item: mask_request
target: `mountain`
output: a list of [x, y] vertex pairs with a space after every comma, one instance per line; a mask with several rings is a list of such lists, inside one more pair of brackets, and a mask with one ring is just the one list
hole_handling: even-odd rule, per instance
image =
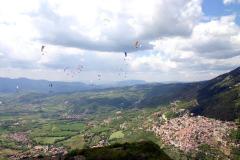
[[147, 90], [147, 91], [144, 97], [139, 101], [138, 106], [143, 107], [147, 107], [145, 106], [151, 107], [155, 107], [161, 105], [167, 104], [173, 101], [178, 100], [184, 100], [186, 101], [194, 99], [197, 95], [198, 91], [202, 86], [205, 82], [197, 82], [193, 83], [182, 83], [164, 84], [160, 84], [148, 85], [147, 83], [145, 90]]
[[[9, 93], [16, 92], [17, 90], [17, 85], [19, 91], [36, 92], [43, 93], [47, 93], [51, 91], [58, 92], [70, 92], [79, 91], [88, 90], [92, 88], [91, 86], [83, 83], [77, 82], [52, 82], [44, 80], [33, 80], [25, 78], [14, 79], [6, 78], [0, 78], [0, 92], [5, 93]], [[48, 85], [52, 84], [53, 86], [51, 87]]]
[[[187, 83], [174, 83], [170, 84], [154, 83], [146, 83], [143, 81], [127, 81], [119, 82], [111, 85], [105, 85], [93, 86], [77, 82], [53, 82], [53, 87], [49, 88], [49, 81], [39, 80], [31, 80], [22, 78], [20, 79], [12, 79], [0, 78], [0, 92], [16, 92], [16, 86], [19, 85], [21, 91], [31, 91], [43, 93], [48, 93], [49, 91], [53, 91], [52, 98], [48, 95], [24, 94], [18, 97], [17, 102], [26, 103], [31, 103], [35, 104], [47, 101], [51, 99], [55, 104], [59, 101], [63, 104], [63, 100], [54, 100], [58, 96], [54, 94], [63, 94], [65, 100], [71, 104], [72, 110], [74, 112], [82, 112], [82, 109], [78, 106], [88, 105], [93, 111], [96, 106], [100, 106], [126, 108], [141, 108], [156, 107], [161, 105], [165, 105], [177, 100], [184, 101], [188, 101], [197, 100], [198, 104], [191, 109], [192, 112], [198, 115], [203, 115], [207, 117], [224, 120], [234, 120], [240, 116], [240, 67], [230, 72], [222, 75], [221, 75], [211, 80], [199, 82]], [[90, 93], [83, 92], [81, 91], [90, 91]], [[68, 93], [72, 91], [72, 95]]]
[[194, 113], [202, 115], [213, 118], [224, 120], [233, 120], [240, 117], [240, 67], [228, 73], [219, 76], [211, 80], [207, 81], [199, 91], [198, 90], [197, 100], [199, 104], [197, 107], [192, 110]]
[[[87, 84], [79, 82], [65, 82], [55, 81], [53, 82], [45, 80], [35, 80], [24, 78], [15, 79], [5, 78], [0, 78], [0, 93], [13, 93], [17, 91], [17, 90], [27, 92], [32, 92], [45, 93], [52, 92], [57, 93], [72, 92], [83, 91], [101, 89], [116, 87], [121, 87], [135, 85], [141, 84], [145, 84], [146, 82], [145, 81], [137, 80], [133, 80], [121, 81], [114, 83], [110, 84], [94, 85]], [[52, 83], [52, 87], [48, 86]], [[17, 88], [18, 85], [18, 90]]]
[[124, 81], [120, 81], [115, 83], [115, 85], [120, 87], [123, 86], [129, 86], [136, 85], [145, 84], [148, 82], [141, 80], [126, 80]]
[[118, 107], [131, 108], [135, 107], [139, 108], [156, 107], [162, 105], [168, 104], [176, 100], [185, 101], [197, 100], [198, 104], [191, 109], [192, 112], [198, 115], [202, 115], [208, 117], [223, 120], [228, 120], [232, 121], [240, 117], [240, 67], [228, 73], [226, 73], [215, 78], [207, 81], [188, 83], [180, 83], [164, 84], [160, 83], [144, 84], [125, 87], [119, 88], [113, 88], [105, 90], [100, 90], [97, 92], [95, 97], [91, 98], [87, 97], [83, 98], [72, 99], [72, 103], [80, 105], [81, 104], [92, 104], [101, 106], [102, 105]]
[[124, 81], [120, 81], [109, 83], [107, 83], [101, 84], [102, 89], [105, 88], [115, 88], [124, 87], [138, 85], [147, 84], [147, 82], [142, 80], [122, 80]]

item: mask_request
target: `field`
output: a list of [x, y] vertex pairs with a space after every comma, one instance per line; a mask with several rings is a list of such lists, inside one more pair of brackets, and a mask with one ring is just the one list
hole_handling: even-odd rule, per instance
[[58, 141], [62, 140], [66, 137], [37, 137], [32, 139], [38, 144], [45, 145], [49, 145], [54, 144]]
[[75, 136], [74, 136], [64, 141], [59, 142], [59, 144], [60, 144], [71, 149], [82, 149], [84, 146], [84, 139], [83, 135], [77, 135]]
[[109, 136], [109, 140], [117, 139], [121, 139], [124, 138], [124, 135], [122, 131], [119, 131], [112, 133], [110, 137]]

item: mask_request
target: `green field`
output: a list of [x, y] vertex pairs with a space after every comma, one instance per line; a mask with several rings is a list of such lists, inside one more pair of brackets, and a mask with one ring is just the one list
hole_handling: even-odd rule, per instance
[[109, 136], [109, 140], [115, 139], [119, 139], [124, 138], [124, 135], [122, 131], [119, 131], [112, 133], [110, 137]]
[[61, 141], [60, 144], [62, 144], [62, 145], [71, 149], [82, 149], [84, 146], [84, 139], [83, 135], [78, 135], [74, 136], [64, 141]]
[[63, 140], [65, 138], [63, 137], [37, 137], [32, 139], [38, 144], [46, 145], [53, 144], [60, 140]]

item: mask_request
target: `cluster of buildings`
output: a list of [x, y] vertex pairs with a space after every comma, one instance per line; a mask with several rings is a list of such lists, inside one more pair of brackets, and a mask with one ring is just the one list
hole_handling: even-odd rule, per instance
[[67, 154], [67, 150], [62, 147], [46, 146], [34, 146], [30, 151], [21, 153], [20, 154], [16, 154], [10, 157], [12, 159], [24, 159], [26, 157], [39, 157], [41, 155], [47, 155], [51, 156], [58, 155], [65, 155]]
[[48, 155], [55, 155], [60, 153], [65, 154], [68, 152], [62, 147], [47, 146], [43, 146], [39, 145], [40, 146], [34, 146], [32, 150], [30, 151], [33, 153], [41, 153], [41, 152]]
[[99, 143], [91, 147], [92, 148], [96, 148], [103, 147], [109, 145], [108, 141], [105, 139], [102, 140], [98, 142]]
[[8, 137], [13, 140], [19, 142], [23, 143], [24, 144], [28, 143], [29, 141], [29, 140], [26, 133], [24, 132], [19, 132], [17, 133], [8, 134], [10, 135]]
[[83, 115], [79, 114], [70, 114], [72, 115], [65, 114], [67, 115], [64, 115], [63, 114], [62, 119], [71, 120], [81, 120], [83, 117]]
[[172, 119], [168, 121], [161, 125], [159, 124], [153, 124], [152, 130], [156, 135], [160, 136], [164, 143], [168, 145], [171, 145], [178, 148], [183, 151], [187, 152], [193, 150], [198, 150], [198, 147], [203, 144], [207, 144], [211, 146], [216, 146], [222, 148], [227, 152], [230, 146], [235, 145], [229, 139], [229, 135], [230, 131], [238, 127], [232, 122], [225, 122], [200, 116], [193, 117], [186, 114], [184, 116]]
[[108, 118], [103, 120], [103, 124], [109, 125], [112, 121], [112, 118]]

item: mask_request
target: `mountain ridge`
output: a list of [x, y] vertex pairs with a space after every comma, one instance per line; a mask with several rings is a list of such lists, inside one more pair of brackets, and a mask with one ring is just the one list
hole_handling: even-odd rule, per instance
[[240, 117], [240, 67], [237, 68], [227, 73], [221, 75], [211, 80], [207, 81], [199, 91], [198, 90], [197, 100], [199, 104], [197, 107], [192, 110], [194, 113], [213, 118], [224, 120], [233, 120]]
[[[46, 93], [50, 92], [59, 93], [65, 93], [81, 91], [86, 91], [91, 90], [102, 89], [118, 87], [122, 87], [129, 86], [133, 85], [146, 84], [147, 82], [140, 80], [131, 80], [119, 81], [109, 84], [101, 84], [97, 85], [93, 84], [89, 84], [81, 82], [68, 82], [58, 81], [38, 80], [30, 79], [22, 77], [20, 78], [10, 78], [0, 77], [0, 93], [13, 93], [17, 91], [17, 90], [29, 92], [33, 92]], [[52, 87], [48, 86], [52, 83]]]

